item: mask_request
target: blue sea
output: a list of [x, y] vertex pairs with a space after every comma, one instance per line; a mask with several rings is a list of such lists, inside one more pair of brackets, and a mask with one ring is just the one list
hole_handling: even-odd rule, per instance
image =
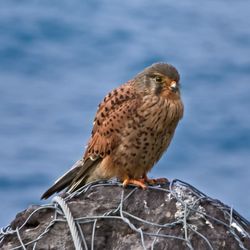
[[250, 46], [250, 1], [241, 0], [201, 1], [197, 0], [183, 1], [173, 1], [159, 0], [154, 1], [76, 0], [57, 0], [29, 1], [8, 0], [0, 2], [0, 197], [0, 227], [5, 226], [14, 219], [15, 215], [32, 204], [41, 204], [40, 195], [77, 160], [81, 158], [90, 133], [97, 106], [107, 92], [131, 78], [145, 67], [156, 61], [164, 61], [175, 65], [181, 75], [182, 95], [185, 106], [185, 115], [178, 127], [173, 141], [168, 151], [153, 169], [149, 176], [156, 177], [178, 178], [193, 185], [210, 196], [218, 199], [237, 210], [243, 216], [250, 220]]

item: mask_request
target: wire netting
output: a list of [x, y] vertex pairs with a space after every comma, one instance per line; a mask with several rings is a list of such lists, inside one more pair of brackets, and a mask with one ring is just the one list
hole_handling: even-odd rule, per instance
[[[132, 235], [131, 243], [139, 244], [136, 249], [172, 249], [172, 245], [177, 246], [177, 249], [201, 249], [217, 249], [221, 246], [227, 247], [227, 243], [236, 249], [248, 249], [250, 240], [249, 227], [250, 223], [233, 209], [216, 200], [209, 197], [188, 183], [176, 179], [165, 185], [151, 186], [145, 191], [135, 187], [123, 188], [121, 183], [116, 181], [105, 181], [89, 183], [72, 194], [68, 194], [63, 198], [59, 196], [54, 197], [51, 203], [34, 208], [19, 225], [13, 228], [13, 224], [1, 229], [0, 234], [0, 249], [39, 249], [48, 241], [48, 237], [57, 224], [63, 224], [69, 232], [75, 249], [102, 249], [113, 240], [118, 242], [116, 233], [118, 233], [120, 225], [126, 225], [120, 229], [128, 235], [120, 234], [124, 244], [125, 240]], [[46, 217], [48, 221], [37, 231], [39, 232], [33, 240], [28, 235], [27, 226], [34, 216], [42, 212], [50, 211], [50, 216]], [[106, 233], [106, 243], [100, 247], [99, 239], [101, 234], [100, 230]], [[94, 207], [95, 212], [87, 212], [86, 208], [91, 207], [92, 200], [96, 200], [98, 207]], [[81, 199], [86, 206], [82, 209], [77, 209], [77, 213], [73, 209]], [[215, 237], [223, 231], [228, 237], [221, 239]], [[107, 195], [98, 197], [97, 196], [100, 189], [104, 190], [102, 195]], [[109, 221], [108, 228], [102, 226]], [[116, 190], [113, 195], [111, 190]], [[33, 228], [39, 227], [38, 223]]]

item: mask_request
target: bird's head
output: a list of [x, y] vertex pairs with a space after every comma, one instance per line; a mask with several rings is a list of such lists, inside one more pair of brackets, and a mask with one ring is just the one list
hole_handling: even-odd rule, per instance
[[142, 91], [146, 94], [150, 94], [159, 95], [167, 97], [178, 98], [180, 95], [180, 77], [178, 72], [175, 67], [169, 64], [165, 63], [156, 63], [146, 68], [135, 77], [135, 83], [138, 87], [140, 91]]

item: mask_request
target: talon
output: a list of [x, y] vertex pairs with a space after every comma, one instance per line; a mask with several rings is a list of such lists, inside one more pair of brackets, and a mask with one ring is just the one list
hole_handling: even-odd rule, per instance
[[123, 187], [126, 187], [130, 184], [135, 185], [143, 189], [143, 190], [147, 189], [147, 185], [146, 187], [144, 179], [130, 179], [128, 178], [124, 180], [123, 183]]
[[148, 178], [146, 174], [143, 176], [144, 182], [145, 182], [149, 184], [150, 185], [156, 185], [165, 184], [169, 181], [168, 180], [167, 178], [160, 178], [154, 179], [154, 178], [152, 179]]

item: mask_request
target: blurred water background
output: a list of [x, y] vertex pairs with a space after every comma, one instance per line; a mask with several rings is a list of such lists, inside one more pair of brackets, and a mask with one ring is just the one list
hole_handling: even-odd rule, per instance
[[249, 192], [250, 168], [250, 34], [249, 1], [198, 1], [172, 1], [160, 0], [154, 1], [76, 0], [0, 1], [0, 197], [0, 226], [5, 226], [13, 219], [16, 213], [24, 209], [30, 204], [42, 204], [39, 199], [42, 192], [77, 160], [81, 157], [88, 139], [97, 105], [108, 91], [131, 78], [139, 71], [156, 61], [170, 62], [178, 68], [181, 74], [182, 94], [185, 105], [185, 115], [177, 130], [176, 135], [168, 151], [153, 170], [149, 176], [158, 177], [179, 178], [192, 184], [205, 193], [232, 206], [244, 216], [250, 220], [250, 196]]

